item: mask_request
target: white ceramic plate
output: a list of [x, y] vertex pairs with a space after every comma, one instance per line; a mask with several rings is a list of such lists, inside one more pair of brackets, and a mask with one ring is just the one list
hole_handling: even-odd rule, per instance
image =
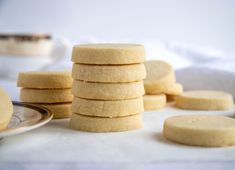
[[8, 126], [8, 128], [2, 131], [0, 131], [0, 138], [3, 138], [9, 136], [15, 135], [29, 131], [39, 127], [47, 123], [52, 119], [53, 115], [46, 109], [42, 107], [36, 106], [32, 104], [28, 104], [14, 101], [13, 103], [14, 107], [14, 111], [13, 116]]

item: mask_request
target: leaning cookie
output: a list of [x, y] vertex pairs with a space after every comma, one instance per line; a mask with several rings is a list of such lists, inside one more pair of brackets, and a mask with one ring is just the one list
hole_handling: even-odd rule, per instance
[[146, 94], [159, 94], [163, 93], [168, 90], [171, 86], [175, 84], [175, 75], [172, 66], [165, 62], [163, 61], [157, 60], [155, 61], [149, 61], [145, 62], [145, 66], [147, 71], [147, 75], [145, 79], [144, 80], [144, 86]]

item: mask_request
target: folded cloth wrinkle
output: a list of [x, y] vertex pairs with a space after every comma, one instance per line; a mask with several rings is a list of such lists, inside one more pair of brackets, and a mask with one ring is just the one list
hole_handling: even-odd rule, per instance
[[190, 66], [182, 68], [178, 68], [176, 71], [176, 77], [178, 82], [184, 84], [184, 89], [189, 90], [203, 89], [208, 90], [219, 90], [228, 92], [232, 94], [235, 99], [235, 57], [230, 54], [227, 54], [218, 50], [214, 50], [214, 49], [190, 46], [191, 45], [169, 43], [166, 46], [167, 49], [172, 52], [175, 53], [183, 58], [187, 58], [192, 64]]

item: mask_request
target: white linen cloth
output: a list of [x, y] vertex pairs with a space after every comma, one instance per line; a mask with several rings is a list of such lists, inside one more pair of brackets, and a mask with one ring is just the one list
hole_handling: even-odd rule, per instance
[[180, 43], [168, 43], [164, 44], [158, 43], [158, 44], [149, 42], [151, 43], [146, 43], [146, 47], [147, 59], [159, 59], [164, 60], [172, 64], [175, 69], [177, 82], [183, 84], [185, 90], [218, 90], [225, 91], [231, 93], [235, 98], [235, 55], [227, 54], [221, 51], [213, 49], [192, 46]]

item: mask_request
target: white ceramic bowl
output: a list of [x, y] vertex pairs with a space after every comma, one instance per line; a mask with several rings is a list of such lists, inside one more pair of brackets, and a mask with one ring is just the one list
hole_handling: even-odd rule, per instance
[[71, 43], [66, 39], [62, 37], [50, 38], [50, 39], [34, 41], [32, 40], [28, 40], [27, 38], [35, 34], [22, 34], [27, 36], [25, 41], [22, 37], [14, 37], [15, 34], [6, 34], [11, 37], [4, 37], [4, 34], [0, 34], [0, 36], [3, 35], [0, 39], [0, 45], [2, 44], [0, 51], [0, 78], [10, 78], [14, 79], [17, 78], [19, 72], [39, 70], [42, 70], [51, 65], [59, 61], [65, 57], [71, 47]]

